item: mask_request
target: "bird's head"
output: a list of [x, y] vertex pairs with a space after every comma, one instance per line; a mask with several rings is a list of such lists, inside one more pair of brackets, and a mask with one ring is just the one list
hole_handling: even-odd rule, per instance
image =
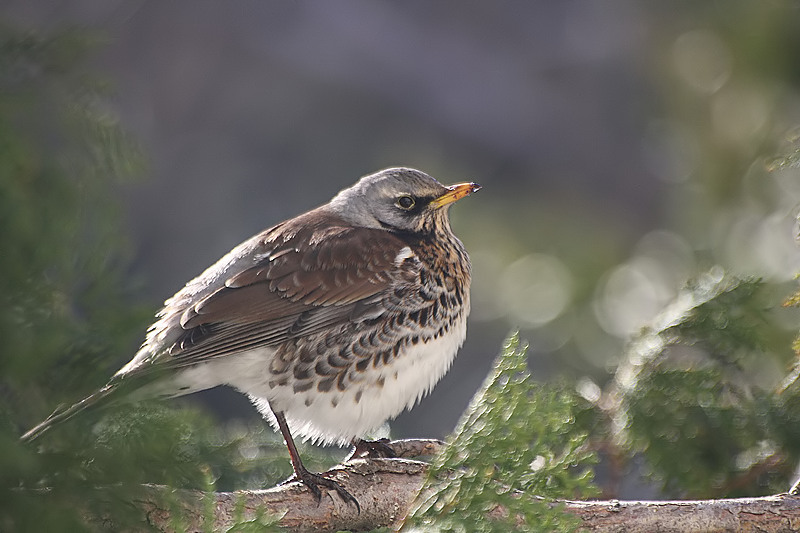
[[439, 181], [420, 171], [408, 168], [389, 168], [361, 178], [357, 183], [337, 194], [331, 201], [329, 205], [334, 212], [346, 220], [358, 226], [404, 232], [423, 233], [449, 229], [448, 208], [454, 202], [480, 189], [476, 183], [464, 183], [448, 186], [442, 185]]

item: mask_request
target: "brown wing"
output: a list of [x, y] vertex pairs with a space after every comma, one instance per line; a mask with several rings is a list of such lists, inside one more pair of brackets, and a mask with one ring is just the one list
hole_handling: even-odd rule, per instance
[[[360, 318], [379, 316], [383, 311], [384, 296], [394, 285], [408, 280], [409, 272], [397, 258], [406, 243], [396, 236], [386, 231], [361, 228], [355, 229], [317, 211], [315, 216], [303, 216], [268, 231], [246, 252], [253, 256], [252, 262], [237, 258], [235, 264], [249, 266], [225, 273], [221, 286], [194, 301], [184, 299], [179, 324], [183, 331], [166, 351], [171, 357], [165, 363], [170, 366], [184, 366], [258, 347], [276, 345], [297, 336], [310, 334], [330, 325]], [[176, 310], [166, 311], [174, 316]]]

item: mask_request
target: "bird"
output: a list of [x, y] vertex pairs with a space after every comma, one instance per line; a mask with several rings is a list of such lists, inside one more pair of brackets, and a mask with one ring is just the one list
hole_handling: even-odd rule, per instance
[[381, 443], [363, 438], [416, 403], [445, 375], [464, 341], [470, 305], [471, 266], [465, 247], [450, 229], [449, 208], [454, 202], [482, 188], [472, 181], [446, 186], [427, 174], [411, 168], [394, 167], [365, 176], [321, 206], [270, 227], [237, 246], [166, 301], [137, 353], [99, 390], [69, 407], [56, 409], [48, 418], [22, 435], [21, 441], [32, 442], [53, 426], [90, 407], [123, 395], [128, 401], [181, 396], [225, 384], [247, 395], [262, 416], [283, 436], [295, 474], [289, 480], [304, 483], [319, 501], [322, 487], [336, 491], [343, 500], [361, 509], [356, 499], [338, 483], [305, 467], [294, 443], [294, 435], [319, 444], [352, 445], [363, 451], [381, 453]]

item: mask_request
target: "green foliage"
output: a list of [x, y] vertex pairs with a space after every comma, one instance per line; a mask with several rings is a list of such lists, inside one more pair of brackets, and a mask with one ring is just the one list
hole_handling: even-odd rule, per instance
[[704, 344], [708, 349], [710, 355], [724, 357], [728, 363], [734, 364], [736, 353], [764, 350], [766, 341], [766, 328], [768, 324], [756, 299], [758, 289], [763, 287], [761, 280], [744, 280], [724, 277], [717, 281], [719, 272], [714, 272], [698, 280], [690, 281], [682, 296], [690, 296], [690, 307], [673, 323], [664, 329], [661, 333], [684, 342]]
[[784, 145], [780, 151], [780, 153], [767, 163], [767, 168], [772, 172], [783, 170], [800, 168], [800, 126], [787, 133]]
[[[2, 304], [0, 334], [4, 340], [0, 369], [9, 395], [19, 394], [18, 384], [25, 383], [26, 395], [32, 381], [46, 385], [47, 394], [74, 391], [85, 376], [74, 376], [59, 367], [59, 361], [81, 359], [85, 369], [93, 369], [100, 375], [108, 371], [100, 362], [131, 341], [130, 330], [143, 315], [122, 305], [127, 287], [120, 280], [125, 254], [116, 225], [118, 204], [109, 201], [115, 180], [129, 176], [141, 166], [141, 160], [113, 119], [100, 110], [98, 100], [105, 86], [85, 73], [81, 63], [93, 41], [80, 32], [43, 37], [0, 27], [0, 217], [0, 249], [4, 250], [0, 268], [0, 297]], [[39, 416], [44, 403], [29, 395], [21, 406], [23, 415], [30, 421]]]
[[[229, 434], [211, 425], [207, 418], [192, 410], [175, 411], [153, 405], [130, 407], [118, 406], [77, 418], [48, 435], [33, 447], [19, 444], [20, 433], [45, 417], [60, 402], [70, 403], [103, 384], [119, 363], [134, 350], [153, 312], [130, 306], [131, 287], [125, 276], [127, 251], [118, 222], [117, 184], [139, 172], [143, 161], [128, 137], [102, 106], [109, 85], [88, 73], [83, 64], [98, 41], [84, 31], [39, 35], [0, 26], [0, 297], [0, 499], [0, 528], [4, 531], [80, 531], [93, 529], [85, 516], [108, 517], [117, 528], [143, 527], [141, 512], [131, 505], [142, 483], [161, 483], [176, 487], [201, 489], [263, 486], [264, 478], [274, 480], [287, 476], [290, 470], [281, 442], [269, 431]], [[281, 453], [263, 453], [281, 447]]]
[[[234, 515], [235, 525], [225, 531], [228, 533], [268, 533], [274, 531], [285, 531], [277, 525], [280, 518], [269, 514], [264, 508], [259, 508], [255, 510], [255, 515], [250, 519], [246, 519], [245, 514], [245, 499], [241, 498], [237, 500]], [[214, 509], [211, 509], [212, 514]]]
[[639, 448], [647, 451], [646, 459], [653, 469], [664, 478], [665, 488], [671, 492], [706, 497], [719, 493], [741, 472], [736, 463], [737, 457], [756, 446], [760, 428], [750, 416], [748, 406], [740, 402], [725, 402], [725, 382], [718, 371], [697, 369], [692, 371], [661, 370], [648, 373], [628, 398], [631, 421], [630, 431]]
[[[125, 136], [111, 119], [92, 106], [103, 87], [84, 72], [82, 62], [92, 44], [84, 33], [39, 36], [0, 26], [0, 250], [0, 336], [3, 340], [0, 362], [0, 524], [3, 530], [79, 530], [84, 528], [77, 503], [85, 493], [80, 490], [87, 478], [73, 456], [66, 453], [41, 455], [18, 444], [19, 431], [45, 416], [59, 399], [75, 399], [65, 392], [98, 383], [109, 355], [129, 347], [127, 330], [138, 325], [138, 311], [125, 305], [125, 286], [119, 282], [124, 251], [117, 241], [115, 203], [107, 201], [113, 182], [138, 168], [140, 159], [124, 140]], [[9, 490], [19, 484], [31, 488], [40, 486], [48, 473], [54, 481], [49, 493]], [[106, 494], [113, 500], [113, 489]]]
[[617, 373], [623, 400], [618, 415], [623, 429], [620, 440], [625, 442], [632, 453], [640, 452], [667, 492], [703, 498], [774, 492], [786, 489], [790, 482], [790, 459], [798, 460], [797, 445], [790, 446], [784, 427], [795, 427], [800, 413], [789, 408], [788, 395], [774, 393], [780, 373], [764, 364], [776, 355], [768, 355], [771, 350], [787, 354], [788, 339], [777, 342], [770, 325], [776, 318], [765, 311], [765, 283], [755, 280], [743, 280], [724, 275], [717, 269], [690, 285], [664, 314], [656, 327], [644, 331], [632, 345], [626, 361]]
[[576, 422], [582, 408], [580, 400], [566, 390], [557, 390], [534, 384], [526, 367], [525, 348], [520, 348], [517, 335], [508, 340], [491, 373], [463, 416], [444, 451], [435, 459], [420, 500], [405, 524], [405, 528], [441, 531], [571, 531], [581, 522], [577, 518], [564, 514], [552, 500], [556, 498], [574, 498], [592, 494], [591, 471], [588, 467], [594, 456], [586, 447], [587, 436]]

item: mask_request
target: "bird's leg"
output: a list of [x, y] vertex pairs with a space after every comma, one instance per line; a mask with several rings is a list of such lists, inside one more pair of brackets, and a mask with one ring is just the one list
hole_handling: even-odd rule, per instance
[[372, 441], [368, 441], [363, 439], [357, 438], [352, 441], [353, 449], [351, 453], [347, 458], [345, 462], [354, 458], [362, 457], [373, 458], [394, 458], [398, 456], [393, 449], [388, 445], [389, 439], [383, 438]]
[[283, 482], [282, 484], [288, 483], [294, 481], [298, 481], [302, 483], [310, 489], [318, 503], [321, 501], [321, 495], [320, 486], [335, 490], [346, 503], [354, 503], [360, 515], [360, 506], [357, 500], [343, 487], [338, 483], [321, 475], [308, 471], [302, 462], [286, 421], [284, 412], [272, 410], [278, 423], [278, 425], [289, 451], [290, 457], [294, 472], [294, 476]]

